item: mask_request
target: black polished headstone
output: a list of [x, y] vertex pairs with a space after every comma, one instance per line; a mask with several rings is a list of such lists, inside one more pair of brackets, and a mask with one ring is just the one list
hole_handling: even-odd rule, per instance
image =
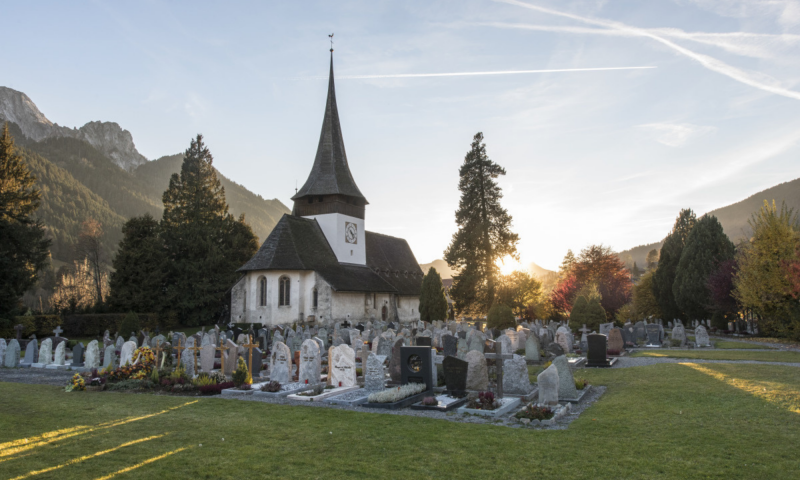
[[250, 372], [252, 377], [257, 377], [261, 376], [262, 366], [262, 354], [263, 354], [262, 350], [258, 348], [254, 348], [252, 351], [253, 358], [252, 359], [252, 371]]
[[458, 338], [452, 335], [442, 335], [441, 339], [443, 346], [443, 356], [456, 356], [457, 354]]
[[400, 360], [401, 380], [402, 384], [415, 383], [424, 383], [429, 391], [434, 387], [432, 375], [433, 361], [432, 351], [430, 347], [417, 347], [401, 347], [401, 356]]
[[589, 334], [587, 337], [588, 344], [587, 361], [587, 367], [611, 367], [610, 363], [606, 355], [607, 351], [607, 336], [600, 334]]
[[660, 346], [662, 343], [661, 333], [661, 329], [659, 325], [655, 324], [648, 324], [646, 327], [647, 337], [647, 341], [648, 345], [655, 345]]
[[430, 337], [416, 337], [416, 345], [418, 346], [422, 346], [431, 347], [432, 345], [432, 338]]
[[355, 328], [361, 332], [363, 333], [365, 329], [365, 325], [362, 323], [358, 323]]
[[466, 339], [467, 337], [467, 332], [465, 331], [459, 331], [461, 332], [457, 332], [457, 337], [460, 339]]
[[84, 352], [85, 348], [82, 342], [78, 342], [73, 348], [72, 364], [71, 365], [72, 368], [83, 367], [83, 360]]
[[466, 387], [467, 375], [469, 363], [453, 356], [446, 356], [442, 363], [446, 387], [448, 394], [454, 397], [462, 397], [466, 392]]

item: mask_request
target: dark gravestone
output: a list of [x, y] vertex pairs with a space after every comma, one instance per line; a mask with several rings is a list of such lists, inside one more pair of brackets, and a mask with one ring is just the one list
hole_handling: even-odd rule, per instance
[[552, 342], [545, 347], [545, 352], [555, 357], [563, 355], [565, 353], [563, 349], [558, 343]]
[[425, 383], [428, 392], [433, 388], [432, 370], [433, 366], [432, 350], [428, 347], [402, 347], [400, 356], [401, 384], [416, 383]]
[[432, 338], [430, 337], [416, 337], [416, 345], [419, 346], [431, 347], [432, 345]]
[[459, 331], [461, 332], [457, 332], [457, 337], [460, 339], [466, 339], [467, 337], [467, 332], [465, 331]]
[[636, 344], [636, 340], [634, 332], [632, 326], [622, 327], [622, 335], [625, 346], [633, 346]]
[[390, 322], [387, 327], [387, 329], [395, 330], [396, 328], [395, 324], [392, 322]]
[[[262, 366], [262, 354], [263, 354], [262, 350], [258, 348], [254, 348], [252, 351], [252, 371], [250, 372], [252, 377], [257, 377], [261, 376]], [[247, 362], [247, 358], [244, 360]]]
[[405, 341], [401, 338], [394, 342], [392, 350], [392, 356], [389, 365], [389, 372], [391, 380], [394, 384], [399, 384], [402, 380], [400, 364], [401, 358], [401, 349]]
[[78, 342], [73, 349], [72, 363], [71, 366], [72, 368], [83, 367], [83, 359], [85, 348], [82, 342]]
[[443, 353], [444, 356], [449, 356], [456, 357], [457, 353], [458, 338], [452, 335], [442, 335]]
[[365, 325], [362, 323], [358, 323], [355, 328], [361, 332], [363, 333], [365, 329]]
[[662, 342], [661, 341], [661, 327], [657, 324], [648, 324], [646, 327], [647, 337], [647, 341], [648, 345], [653, 345], [660, 346]]
[[236, 327], [232, 330], [233, 334], [233, 338], [230, 339], [234, 342], [238, 342], [239, 334], [240, 336], [243, 332], [242, 328]]
[[588, 346], [587, 359], [587, 367], [611, 367], [610, 363], [607, 358], [606, 354], [607, 350], [607, 336], [600, 334], [589, 334], [587, 337]]
[[452, 356], [446, 356], [442, 363], [446, 387], [448, 394], [453, 397], [461, 397], [465, 395], [466, 391], [466, 382], [469, 363]]
[[640, 341], [647, 341], [647, 336], [646, 327], [643, 321], [638, 321], [634, 326], [634, 330], [635, 336], [637, 343]]

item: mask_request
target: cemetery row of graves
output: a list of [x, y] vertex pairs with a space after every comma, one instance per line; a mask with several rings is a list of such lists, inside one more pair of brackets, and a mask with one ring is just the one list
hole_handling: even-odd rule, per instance
[[520, 323], [516, 329], [497, 330], [461, 321], [439, 321], [397, 326], [382, 321], [351, 325], [282, 327], [220, 330], [219, 326], [189, 336], [180, 332], [152, 336], [144, 330], [126, 339], [106, 332], [103, 338], [69, 348], [60, 328], [39, 343], [37, 338], [0, 340], [0, 357], [5, 367], [76, 371], [66, 387], [66, 391], [143, 390], [175, 395], [255, 396], [292, 401], [381, 409], [407, 409], [480, 416], [516, 425], [539, 426], [553, 425], [586, 397], [592, 386], [573, 374], [580, 367], [610, 367], [631, 348], [662, 348], [711, 347], [705, 325], [694, 323], [694, 341], [689, 343], [686, 328], [679, 322], [667, 324], [669, 339], [661, 322], [628, 324], [618, 329], [611, 323], [601, 325], [599, 334], [584, 327], [574, 334], [566, 324], [538, 321]]

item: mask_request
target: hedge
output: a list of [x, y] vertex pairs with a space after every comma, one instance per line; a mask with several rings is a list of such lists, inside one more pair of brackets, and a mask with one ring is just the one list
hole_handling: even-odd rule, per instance
[[[117, 330], [126, 313], [114, 313], [112, 314], [81, 314], [61, 316], [57, 315], [42, 315], [14, 317], [12, 324], [1, 331], [0, 336], [7, 338], [16, 338], [14, 327], [19, 324], [23, 324], [22, 338], [26, 338], [33, 334], [40, 338], [52, 336], [55, 328], [61, 325], [64, 337], [87, 337], [102, 336], [107, 329], [113, 335]], [[169, 317], [151, 313], [138, 314], [140, 323], [143, 329], [154, 330], [159, 327], [163, 332], [175, 326]], [[130, 332], [120, 333], [124, 336], [130, 335]]]

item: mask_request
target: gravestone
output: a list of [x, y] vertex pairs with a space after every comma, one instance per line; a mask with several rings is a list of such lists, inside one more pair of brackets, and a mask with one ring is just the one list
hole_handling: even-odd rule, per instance
[[288, 346], [281, 342], [273, 342], [271, 355], [270, 356], [270, 369], [269, 373], [271, 381], [276, 381], [282, 384], [286, 384], [291, 382], [292, 374], [292, 354]]
[[446, 356], [442, 363], [447, 393], [452, 397], [463, 397], [466, 393], [466, 388], [469, 366], [468, 362], [452, 356]]
[[467, 339], [468, 345], [468, 351], [476, 351], [483, 354], [485, 337], [482, 333], [476, 330], [471, 330], [469, 334]]
[[684, 326], [679, 323], [673, 327], [671, 334], [671, 340], [679, 342], [679, 346], [682, 347], [686, 346], [687, 338]]
[[573, 375], [570, 368], [566, 357], [562, 355], [555, 358], [553, 361], [552, 365], [556, 367], [559, 378], [559, 400], [572, 399], [576, 399], [578, 394]]
[[400, 364], [401, 360], [401, 349], [404, 345], [404, 339], [395, 340], [393, 348], [392, 357], [389, 363], [389, 372], [390, 378], [393, 383], [399, 384], [402, 379]]
[[116, 345], [110, 345], [104, 349], [104, 353], [103, 364], [102, 366], [104, 370], [110, 366], [113, 370], [116, 359]]
[[[73, 348], [72, 355], [72, 359], [71, 368], [77, 368], [84, 367], [84, 363], [83, 359], [84, 353], [85, 348], [82, 342], [78, 342]], [[96, 340], [92, 341], [96, 344], [97, 342]]]
[[545, 348], [545, 352], [550, 355], [555, 356], [560, 356], [565, 354], [566, 353], [562, 347], [558, 343], [552, 342]]
[[34, 363], [38, 363], [39, 348], [37, 339], [33, 339], [28, 342], [25, 351], [24, 362], [28, 367]]
[[518, 349], [522, 348], [520, 345], [520, 338], [519, 334], [516, 330], [510, 329], [505, 332], [506, 337], [510, 340], [511, 344], [511, 348], [502, 350], [505, 353], [515, 353]]
[[433, 363], [432, 349], [428, 346], [416, 346], [414, 347], [401, 347], [400, 357], [401, 381], [402, 384], [415, 383], [422, 383], [426, 385], [428, 392], [435, 386], [433, 380], [432, 369], [436, 367]]
[[120, 355], [120, 361], [119, 365], [122, 367], [133, 363], [133, 354], [136, 349], [136, 343], [132, 341], [128, 341], [123, 344]]
[[617, 328], [612, 328], [609, 333], [608, 338], [607, 346], [609, 352], [617, 352], [616, 354], [622, 353], [624, 349], [624, 343], [621, 329]]
[[16, 368], [19, 366], [20, 358], [20, 349], [19, 342], [15, 339], [11, 339], [8, 344], [5, 351], [4, 362], [4, 366], [7, 368]]
[[194, 377], [195, 373], [195, 359], [193, 354], [194, 352], [188, 348], [181, 352], [181, 362], [185, 369], [186, 375], [190, 378]]
[[[5, 352], [7, 348], [7, 344], [4, 338], [0, 338], [0, 364], [4, 364], [5, 354]], [[27, 349], [26, 351], [26, 357], [27, 355]]]
[[320, 382], [321, 368], [321, 357], [319, 347], [316, 341], [308, 339], [303, 341], [300, 352], [300, 361], [298, 369], [298, 380], [300, 383], [317, 384]]
[[377, 355], [370, 353], [366, 362], [366, 367], [364, 370], [364, 387], [366, 391], [380, 391], [384, 389], [385, 373], [384, 362], [386, 357], [382, 355]]
[[466, 387], [469, 390], [485, 391], [488, 387], [488, 369], [485, 357], [483, 353], [478, 351], [470, 350], [467, 354], [465, 359], [468, 363], [468, 371]]
[[392, 351], [395, 337], [391, 331], [387, 331], [380, 335], [379, 339], [380, 337], [376, 354], [387, 358], [391, 360]]
[[503, 334], [497, 337], [496, 343], [502, 344], [502, 353], [514, 353], [513, 345], [510, 338], [505, 334]]
[[210, 373], [214, 369], [216, 353], [216, 348], [214, 344], [210, 343], [202, 346], [200, 353], [200, 367], [202, 371], [206, 373]]
[[349, 387], [357, 385], [356, 372], [355, 351], [347, 345], [344, 344], [337, 347], [332, 347], [329, 351], [329, 384], [338, 387]]
[[589, 334], [587, 337], [588, 341], [587, 364], [588, 367], [609, 367], [610, 364], [607, 358], [607, 349], [608, 351], [607, 336], [600, 334]]
[[530, 335], [527, 339], [525, 345], [525, 356], [526, 360], [535, 361], [537, 362], [540, 361], [540, 355], [538, 339], [535, 335]]
[[551, 365], [537, 376], [538, 391], [539, 399], [538, 404], [541, 406], [554, 406], [558, 405], [559, 397], [559, 388], [560, 380], [558, 371], [555, 365]]
[[238, 366], [239, 348], [231, 339], [225, 339], [225, 350], [222, 355], [225, 355], [225, 360], [223, 374], [227, 376], [230, 376]]
[[610, 331], [613, 327], [614, 326], [613, 322], [608, 322], [610, 323], [601, 323], [599, 327], [599, 332], [601, 335], [605, 335], [607, 338]]
[[458, 352], [458, 340], [456, 336], [450, 335], [443, 335], [441, 339], [443, 348], [443, 356], [456, 356]]
[[54, 355], [53, 361], [52, 365], [59, 365], [57, 366], [65, 365], [66, 355], [66, 342], [60, 342], [56, 348]]
[[570, 340], [570, 336], [568, 332], [560, 331], [556, 333], [556, 343], [562, 348], [565, 353], [572, 353], [572, 346]]
[[623, 340], [625, 346], [635, 346], [636, 342], [636, 339], [634, 331], [634, 327], [631, 325], [627, 325], [621, 329]]
[[123, 337], [119, 336], [116, 339], [115, 346], [115, 350], [120, 351], [125, 341]]
[[263, 351], [259, 348], [255, 347], [252, 351], [252, 370], [251, 375], [253, 378], [260, 377], [262, 373], [263, 361]]
[[647, 342], [648, 345], [661, 346], [662, 342], [661, 335], [661, 327], [657, 324], [646, 324]]
[[37, 364], [44, 366], [52, 363], [52, 340], [49, 338], [45, 338], [47, 339], [43, 340], [39, 350], [39, 358]]
[[416, 337], [416, 346], [423, 347], [432, 347], [432, 338], [430, 337], [423, 336], [420, 336]]
[[695, 328], [695, 342], [696, 346], [701, 347], [711, 347], [709, 336], [707, 331], [705, 327], [700, 325]]
[[525, 395], [529, 393], [531, 389], [530, 380], [528, 374], [527, 364], [524, 357], [514, 354], [512, 359], [504, 361], [503, 366], [503, 371], [502, 384], [504, 393]]
[[[464, 360], [465, 356], [468, 351], [468, 341], [464, 338], [458, 338], [457, 343], [457, 358]], [[458, 333], [464, 333], [463, 331]]]
[[646, 324], [642, 321], [638, 321], [634, 326], [634, 331], [636, 343], [647, 341], [647, 335]]

